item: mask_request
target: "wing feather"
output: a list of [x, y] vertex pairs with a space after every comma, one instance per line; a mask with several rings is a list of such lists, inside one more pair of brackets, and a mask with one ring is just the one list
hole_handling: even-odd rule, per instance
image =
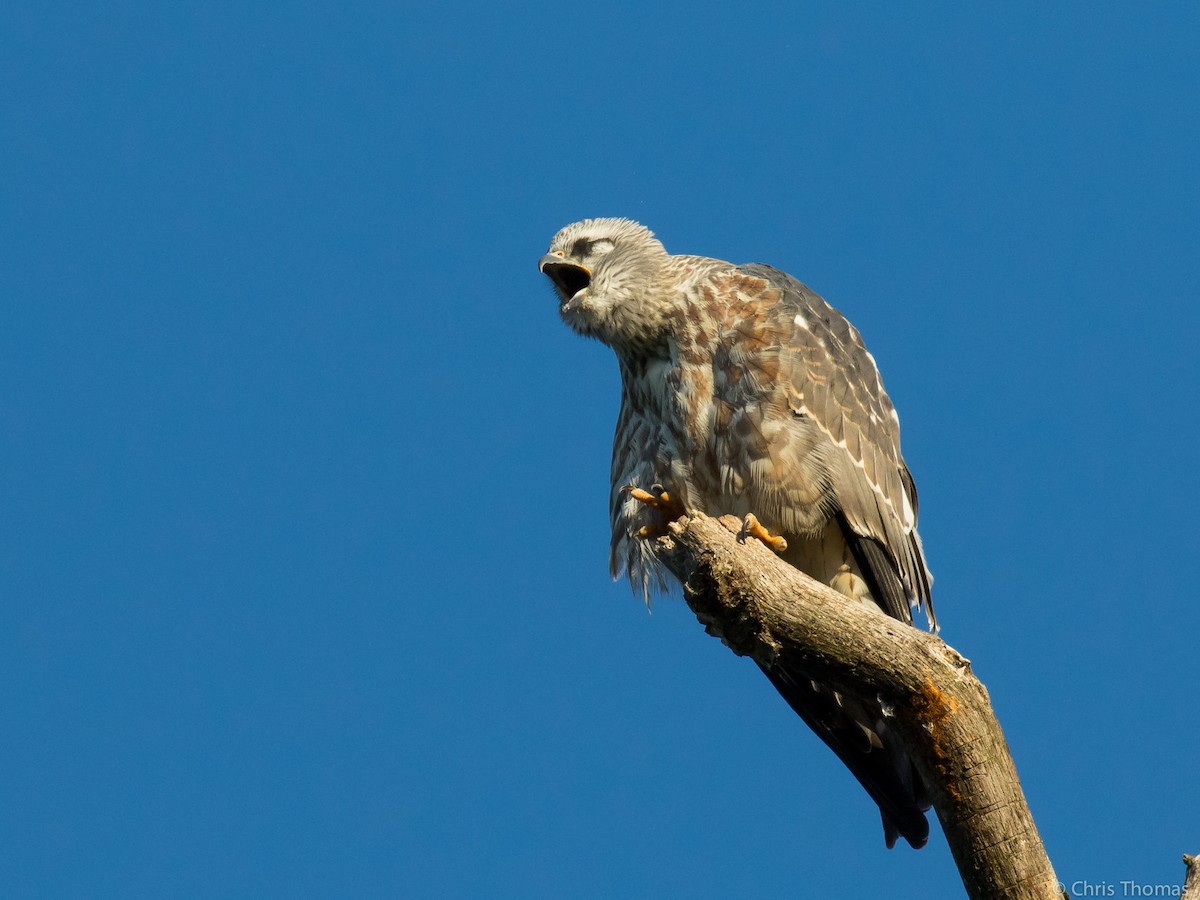
[[738, 267], [744, 273], [766, 280], [780, 295], [774, 320], [785, 326], [782, 343], [790, 352], [783, 355], [781, 376], [789, 380], [790, 391], [803, 397], [808, 414], [833, 443], [827, 473], [837, 511], [848, 543], [878, 604], [889, 614], [911, 623], [911, 608], [923, 608], [935, 630], [930, 595], [931, 579], [916, 530], [916, 491], [900, 452], [899, 425], [893, 406], [884, 389], [874, 359], [866, 349], [858, 331], [830, 304], [795, 278], [769, 266], [754, 264]]

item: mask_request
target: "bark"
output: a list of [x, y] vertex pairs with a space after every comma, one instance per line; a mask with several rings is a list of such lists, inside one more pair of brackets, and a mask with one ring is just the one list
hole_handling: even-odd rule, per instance
[[663, 563], [682, 581], [687, 602], [706, 629], [737, 653], [768, 665], [782, 661], [849, 694], [878, 695], [895, 709], [896, 726], [907, 742], [932, 793], [934, 806], [969, 897], [993, 900], [1020, 898], [1058, 899], [1062, 894], [1027, 804], [1009, 750], [985, 689], [971, 671], [970, 662], [935, 636], [854, 603], [783, 562], [757, 540], [737, 541], [740, 522], [728, 515], [719, 520], [697, 514], [677, 520], [655, 544]]
[[1186, 855], [1182, 856], [1186, 867], [1186, 878], [1181, 894], [1181, 900], [1200, 900], [1200, 855]]

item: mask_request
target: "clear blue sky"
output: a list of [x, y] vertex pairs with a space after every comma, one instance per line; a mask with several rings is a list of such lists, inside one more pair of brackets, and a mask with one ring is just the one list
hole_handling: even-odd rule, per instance
[[47, 3], [0, 13], [0, 513], [0, 891], [6, 896], [851, 896], [886, 887], [894, 898], [958, 897], [962, 889], [939, 830], [925, 851], [885, 850], [874, 805], [753, 668], [707, 637], [678, 598], [646, 609], [606, 573], [608, 461], [619, 379], [608, 349], [569, 334], [535, 262], [561, 224], [596, 214], [634, 217], [654, 229], [670, 250], [773, 263], [812, 285], [860, 326], [900, 411], [945, 638], [970, 658], [991, 692], [1051, 856], [1064, 881], [1179, 883], [1181, 852], [1200, 852], [1194, 728], [1199, 485], [1196, 476], [1200, 245], [1200, 10], [1195, 3], [811, 4], [410, 4]]

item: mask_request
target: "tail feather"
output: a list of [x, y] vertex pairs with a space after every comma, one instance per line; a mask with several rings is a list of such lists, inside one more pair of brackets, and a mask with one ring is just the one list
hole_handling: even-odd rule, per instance
[[923, 784], [904, 746], [888, 726], [879, 702], [847, 697], [798, 673], [780, 667], [760, 668], [791, 707], [836, 754], [879, 806], [887, 845], [890, 850], [901, 836], [915, 849], [923, 847], [928, 840], [929, 826], [924, 812], [931, 807]]

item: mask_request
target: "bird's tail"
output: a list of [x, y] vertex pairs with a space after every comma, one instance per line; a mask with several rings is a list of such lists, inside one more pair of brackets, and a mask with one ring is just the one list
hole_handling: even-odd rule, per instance
[[924, 785], [898, 735], [888, 727], [887, 719], [878, 700], [867, 701], [846, 696], [799, 673], [777, 666], [772, 668], [760, 667], [791, 707], [837, 755], [879, 806], [888, 848], [892, 848], [901, 835], [916, 850], [928, 841], [929, 827], [925, 812], [931, 805]]

